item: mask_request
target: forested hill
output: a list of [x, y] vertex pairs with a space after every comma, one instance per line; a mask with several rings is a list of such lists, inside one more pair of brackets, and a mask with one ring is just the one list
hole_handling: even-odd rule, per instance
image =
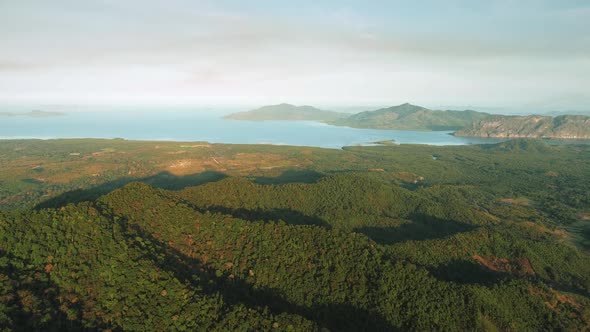
[[225, 116], [224, 119], [237, 120], [259, 121], [282, 120], [299, 121], [303, 120], [308, 121], [331, 121], [348, 116], [348, 114], [322, 110], [316, 108], [311, 106], [298, 106], [282, 103], [284, 104], [265, 106], [251, 111], [235, 113]]
[[140, 330], [147, 326], [155, 330], [221, 330], [334, 331], [439, 330], [582, 330], [590, 325], [590, 262], [588, 255], [567, 244], [560, 235], [538, 223], [523, 220], [544, 217], [522, 207], [490, 203], [488, 195], [470, 186], [435, 186], [414, 190], [389, 185], [366, 174], [343, 173], [324, 177], [317, 182], [270, 185], [235, 177], [176, 191], [157, 189], [142, 183], [132, 183], [92, 201], [25, 212], [4, 213], [0, 218], [0, 326], [21, 330], [76, 330], [87, 329]]
[[340, 113], [320, 110], [311, 106], [295, 106], [288, 104], [265, 106], [255, 110], [247, 112], [234, 113], [224, 118], [228, 119], [258, 121], [273, 120], [304, 120], [324, 122], [333, 125], [372, 129], [414, 130], [435, 131], [455, 131], [454, 135], [461, 136], [492, 137], [499, 138], [544, 138], [567, 139], [590, 139], [590, 117], [581, 115], [563, 115], [555, 117], [535, 115], [525, 116], [496, 115], [468, 110], [463, 111], [445, 110], [432, 110], [419, 106], [406, 103], [401, 105], [353, 114]]
[[361, 128], [386, 129], [413, 130], [456, 130], [470, 125], [475, 121], [484, 118], [490, 114], [471, 111], [434, 111], [423, 107], [407, 104], [354, 114], [340, 113], [320, 110], [311, 106], [296, 106], [285, 104], [266, 106], [251, 111], [229, 114], [225, 119], [258, 121], [273, 120], [305, 120], [325, 122], [334, 125]]
[[590, 139], [590, 117], [581, 115], [564, 115], [553, 117], [536, 115], [524, 116], [504, 116], [494, 115], [479, 121], [475, 121], [472, 125], [456, 132], [455, 135], [460, 136], [494, 137], [501, 138], [547, 138], [570, 139]]
[[381, 109], [373, 111], [362, 112], [340, 120], [334, 121], [333, 124], [360, 128], [388, 129], [407, 130], [456, 130], [470, 125], [475, 121], [486, 118], [490, 114], [472, 111], [437, 111], [406, 103], [401, 105]]

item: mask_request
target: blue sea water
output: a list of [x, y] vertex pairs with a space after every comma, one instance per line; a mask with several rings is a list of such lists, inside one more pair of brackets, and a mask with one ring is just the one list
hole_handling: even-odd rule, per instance
[[259, 122], [224, 120], [222, 116], [239, 110], [218, 110], [180, 107], [105, 107], [52, 109], [42, 108], [15, 109], [10, 107], [0, 107], [0, 112], [22, 112], [37, 109], [48, 111], [64, 111], [64, 116], [43, 117], [15, 116], [0, 116], [0, 139], [35, 138], [45, 139], [60, 138], [121, 138], [135, 140], [205, 141], [212, 143], [291, 145], [331, 148], [340, 148], [344, 146], [363, 145], [378, 141], [393, 140], [397, 143], [402, 144], [456, 145], [493, 143], [501, 141], [496, 139], [456, 137], [445, 131], [434, 132], [360, 129], [332, 126], [312, 121], [273, 121]]

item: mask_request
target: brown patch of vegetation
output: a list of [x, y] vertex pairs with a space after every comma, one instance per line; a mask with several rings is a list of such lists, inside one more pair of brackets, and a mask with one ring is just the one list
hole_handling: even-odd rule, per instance
[[500, 222], [501, 220], [501, 219], [494, 215], [488, 212], [484, 211], [481, 213], [488, 218], [495, 222]]
[[570, 238], [570, 234], [566, 230], [562, 229], [557, 229], [553, 230], [549, 228], [544, 225], [528, 221], [522, 221], [524, 222], [513, 223], [519, 227], [538, 234], [547, 234], [555, 236], [560, 240], [565, 240]]
[[276, 168], [291, 167], [298, 166], [298, 160], [286, 159], [283, 155], [268, 153], [236, 153], [233, 159], [226, 160], [222, 163], [230, 170], [234, 170], [240, 172], [244, 172], [256, 170], [271, 170]]
[[32, 292], [28, 290], [18, 290], [17, 293], [19, 300], [21, 306], [30, 312], [34, 311], [34, 301], [35, 303], [34, 297]]
[[554, 177], [558, 177], [559, 175], [560, 174], [554, 171], [549, 171], [545, 173], [545, 176]]
[[46, 273], [50, 274], [51, 272], [54, 268], [55, 267], [51, 264], [46, 264], [48, 265], [45, 265], [44, 269]]
[[495, 272], [499, 272], [508, 273], [519, 277], [534, 276], [535, 272], [530, 262], [527, 258], [519, 258], [512, 260], [490, 256], [484, 257], [478, 255], [474, 255], [473, 258], [483, 266], [490, 270]]
[[101, 163], [83, 163], [73, 162], [71, 163], [52, 164], [47, 166], [47, 169], [51, 171], [52, 174], [46, 177], [46, 181], [52, 183], [57, 183], [59, 184], [68, 183], [74, 180], [88, 176], [95, 177], [99, 176], [107, 171], [115, 170], [123, 166], [119, 164], [109, 163], [105, 164]]
[[565, 230], [561, 229], [557, 229], [552, 232], [553, 234], [563, 239], [570, 237], [569, 233]]
[[99, 151], [95, 152], [94, 151], [91, 155], [94, 157], [103, 156], [101, 155], [108, 154], [116, 152], [116, 150], [112, 148], [104, 148]]
[[215, 166], [210, 163], [207, 163], [202, 160], [196, 159], [185, 159], [173, 161], [166, 166], [165, 167], [169, 172], [175, 175], [184, 175], [196, 173], [201, 172], [205, 170], [204, 166], [209, 165], [213, 166], [215, 169]]
[[587, 310], [579, 303], [576, 300], [572, 295], [565, 294], [560, 292], [558, 292], [551, 288], [547, 291], [533, 286], [529, 286], [529, 292], [533, 295], [541, 297], [544, 301], [544, 305], [548, 308], [555, 312], [560, 313], [565, 307], [569, 307], [565, 310], [569, 311], [573, 311], [590, 327], [590, 316], [587, 315]]
[[398, 172], [394, 173], [394, 177], [402, 181], [410, 183], [417, 183], [424, 180], [424, 177], [409, 172], [405, 172], [401, 171], [403, 172]]
[[261, 170], [271, 170], [279, 167], [281, 166], [267, 166], [263, 167], [260, 167]]
[[500, 199], [501, 202], [509, 204], [512, 204], [524, 206], [530, 206], [532, 202], [528, 199], [524, 197], [517, 197], [515, 198], [506, 198]]
[[194, 144], [192, 145], [182, 145], [179, 147], [184, 148], [198, 148], [200, 147], [211, 148], [211, 145], [209, 144]]
[[169, 168], [183, 168], [190, 167], [193, 163], [193, 161], [191, 160], [179, 160], [170, 165]]

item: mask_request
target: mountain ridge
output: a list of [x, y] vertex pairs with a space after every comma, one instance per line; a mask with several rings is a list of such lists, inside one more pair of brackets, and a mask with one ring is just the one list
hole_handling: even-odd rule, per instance
[[542, 115], [505, 115], [493, 114], [471, 110], [433, 110], [409, 103], [352, 114], [321, 110], [309, 105], [299, 106], [283, 103], [276, 105], [264, 106], [251, 111], [235, 113], [225, 116], [224, 119], [258, 121], [276, 120], [291, 121], [317, 121], [332, 125], [356, 128], [396, 130], [437, 131], [453, 131], [453, 135], [471, 137], [498, 138], [542, 138], [565, 139], [590, 139], [590, 117], [582, 115], [561, 115], [553, 117]]
[[368, 111], [362, 112], [352, 115], [348, 118], [336, 121], [332, 124], [360, 128], [384, 129], [437, 131], [456, 130], [462, 128], [476, 120], [489, 116], [490, 114], [468, 110], [464, 111], [438, 110], [433, 110], [420, 106], [405, 103], [400, 105], [380, 109], [373, 111]]
[[567, 139], [590, 139], [590, 117], [582, 115], [562, 115], [554, 117], [537, 115], [519, 116], [502, 116], [494, 115], [490, 117], [474, 123], [470, 126], [456, 132], [453, 134], [459, 136], [471, 136], [497, 138], [544, 138]]

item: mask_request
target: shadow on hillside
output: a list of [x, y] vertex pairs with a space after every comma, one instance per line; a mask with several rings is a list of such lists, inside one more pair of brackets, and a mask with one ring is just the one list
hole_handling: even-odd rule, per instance
[[137, 237], [142, 239], [143, 244], [136, 244], [140, 246], [150, 245], [150, 250], [144, 250], [146, 257], [150, 259], [162, 269], [174, 275], [177, 279], [195, 289], [210, 294], [218, 292], [222, 295], [225, 303], [232, 304], [242, 304], [250, 308], [267, 309], [274, 314], [286, 313], [297, 314], [317, 323], [321, 326], [336, 331], [395, 331], [394, 327], [377, 313], [362, 309], [349, 304], [330, 304], [308, 307], [295, 304], [288, 301], [271, 289], [254, 285], [227, 271], [216, 271], [199, 260], [188, 256], [178, 249], [159, 239], [138, 225], [123, 221], [123, 227], [128, 229], [127, 238], [133, 243]]
[[353, 229], [355, 232], [364, 234], [379, 244], [390, 245], [407, 241], [418, 241], [445, 238], [460, 233], [474, 230], [476, 226], [449, 220], [442, 219], [422, 214], [414, 214], [409, 217], [411, 222], [395, 227], [361, 227]]
[[453, 282], [461, 284], [480, 285], [489, 287], [511, 279], [524, 279], [536, 282], [542, 282], [548, 285], [557, 291], [573, 293], [586, 297], [590, 296], [590, 293], [582, 285], [583, 281], [579, 280], [577, 281], [579, 285], [570, 285], [554, 282], [553, 280], [542, 278], [536, 275], [523, 275], [516, 272], [512, 272], [493, 270], [480, 264], [473, 260], [459, 259], [453, 259], [446, 264], [438, 267], [430, 267], [424, 266], [433, 276], [439, 280], [447, 282]]
[[229, 215], [235, 218], [241, 219], [254, 222], [256, 221], [271, 222], [280, 222], [282, 221], [290, 225], [312, 225], [322, 227], [326, 229], [332, 229], [331, 225], [322, 219], [317, 217], [309, 216], [295, 210], [275, 208], [267, 210], [263, 210], [259, 209], [255, 210], [251, 210], [243, 208], [239, 208], [235, 209], [222, 206], [210, 206], [205, 208], [201, 208], [185, 202], [195, 210], [201, 213], [219, 213]]
[[501, 283], [504, 280], [512, 278], [513, 276], [507, 272], [495, 271], [491, 270], [472, 260], [458, 259], [453, 259], [446, 264], [435, 268], [431, 267], [424, 267], [436, 278], [442, 281], [459, 283], [460, 284], [468, 284], [488, 286]]
[[416, 183], [400, 181], [399, 186], [402, 188], [412, 191], [416, 191], [420, 189], [423, 189], [430, 186], [422, 182], [418, 182]]
[[157, 188], [176, 191], [181, 190], [187, 187], [195, 186], [210, 182], [220, 181], [228, 176], [224, 173], [213, 171], [207, 171], [201, 173], [183, 176], [179, 176], [166, 172], [161, 172], [149, 177], [139, 178], [125, 177], [112, 181], [87, 189], [79, 189], [66, 192], [35, 205], [35, 209], [52, 208], [57, 208], [72, 203], [78, 203], [88, 201], [93, 201], [106, 194], [112, 191], [120, 188], [132, 182], [142, 182]]
[[299, 183], [315, 183], [326, 175], [312, 170], [287, 170], [280, 175], [276, 177], [255, 177], [253, 182], [259, 184], [276, 184]]

